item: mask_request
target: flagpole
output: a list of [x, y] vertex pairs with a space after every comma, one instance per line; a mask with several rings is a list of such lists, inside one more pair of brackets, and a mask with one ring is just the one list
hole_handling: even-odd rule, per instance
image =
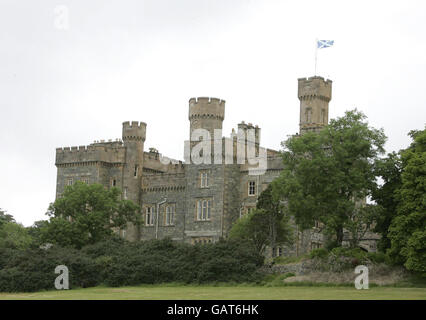
[[316, 47], [315, 52], [315, 70], [314, 74], [316, 77], [317, 65], [317, 60], [318, 44], [318, 39], [316, 39], [315, 44], [315, 49]]

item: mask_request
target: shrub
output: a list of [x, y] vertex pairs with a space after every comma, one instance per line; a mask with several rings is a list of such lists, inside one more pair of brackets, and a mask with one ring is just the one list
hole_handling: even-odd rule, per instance
[[97, 285], [100, 279], [98, 273], [95, 262], [87, 256], [76, 250], [65, 248], [53, 247], [47, 250], [37, 249], [31, 249], [23, 251], [17, 250], [3, 252], [7, 257], [7, 263], [3, 263], [3, 268], [0, 272], [0, 291], [5, 292], [29, 292], [43, 290], [54, 289], [54, 282], [58, 274], [53, 273], [57, 265], [67, 265], [69, 272], [69, 282], [70, 288], [81, 287], [87, 287]]
[[79, 250], [54, 246], [48, 250], [38, 249], [19, 250], [5, 249], [0, 249], [0, 291], [6, 292], [25, 291], [33, 291], [54, 289], [54, 280], [58, 275], [54, 273], [55, 267], [59, 265], [66, 265], [69, 270], [70, 288], [81, 287], [88, 287], [103, 284], [110, 286], [117, 286], [166, 283], [190, 283], [233, 282], [237, 283], [259, 281], [262, 277], [258, 270], [263, 264], [263, 256], [259, 255], [255, 249], [246, 243], [235, 241], [220, 241], [214, 244], [198, 245], [193, 246], [188, 244], [175, 242], [169, 239], [145, 241], [132, 243], [118, 239], [110, 239], [83, 248]]
[[337, 247], [333, 249], [332, 248], [331, 253], [332, 253], [339, 257], [346, 257], [355, 259], [359, 261], [360, 262], [365, 262], [368, 253], [359, 248], [351, 248]]
[[282, 264], [296, 263], [301, 261], [309, 257], [309, 254], [304, 254], [306, 255], [294, 256], [282, 256], [276, 257], [273, 259], [273, 263], [284, 265]]
[[329, 253], [325, 248], [319, 248], [311, 251], [309, 257], [312, 258], [318, 258], [323, 259], [327, 258], [327, 257]]
[[388, 255], [382, 252], [378, 252], [374, 253], [373, 252], [369, 252], [368, 254], [367, 252], [367, 258], [374, 263], [378, 264], [379, 263], [384, 263], [390, 265], [391, 263], [391, 261]]
[[235, 281], [236, 282], [253, 281], [261, 277], [257, 270], [263, 263], [263, 257], [259, 255], [250, 246], [236, 241], [220, 241], [214, 244], [198, 245], [193, 246], [188, 244], [174, 242], [169, 239], [163, 240], [155, 240], [125, 245], [123, 249], [115, 255], [107, 268], [105, 281], [107, 285], [114, 286], [161, 283], [166, 282], [192, 283], [221, 282]]
[[330, 251], [335, 248], [340, 247], [337, 241], [335, 240], [328, 240], [325, 244], [325, 249], [328, 251]]

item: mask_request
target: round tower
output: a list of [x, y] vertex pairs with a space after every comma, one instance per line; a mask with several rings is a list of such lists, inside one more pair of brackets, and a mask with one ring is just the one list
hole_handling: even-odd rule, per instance
[[122, 133], [122, 138], [123, 142], [138, 141], [144, 142], [146, 137], [146, 123], [142, 122], [134, 121], [131, 122], [127, 121], [123, 122]]
[[139, 199], [139, 185], [136, 189], [137, 180], [140, 180], [142, 174], [144, 143], [146, 136], [146, 123], [142, 122], [132, 121], [131, 123], [127, 121], [128, 122], [123, 122], [122, 135], [122, 139], [126, 148], [126, 152], [124, 176], [124, 182], [128, 184], [122, 186], [128, 189], [126, 193], [127, 198], [138, 203]]
[[298, 97], [300, 101], [300, 119], [299, 128], [300, 134], [310, 131], [318, 132], [321, 129], [328, 124], [329, 102], [331, 100], [332, 86], [332, 80], [324, 80], [324, 78], [315, 75], [314, 77], [298, 79]]
[[214, 129], [222, 129], [222, 124], [224, 119], [225, 105], [225, 101], [220, 99], [214, 98], [201, 97], [197, 98], [191, 98], [189, 101], [189, 110], [190, 132], [190, 139], [191, 141], [192, 132], [196, 129], [204, 129], [208, 130], [212, 139], [213, 139], [214, 135]]

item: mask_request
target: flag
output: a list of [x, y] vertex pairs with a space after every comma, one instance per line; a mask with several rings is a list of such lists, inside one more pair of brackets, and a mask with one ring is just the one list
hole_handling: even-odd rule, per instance
[[317, 43], [317, 48], [319, 49], [331, 47], [334, 43], [334, 40], [318, 40]]

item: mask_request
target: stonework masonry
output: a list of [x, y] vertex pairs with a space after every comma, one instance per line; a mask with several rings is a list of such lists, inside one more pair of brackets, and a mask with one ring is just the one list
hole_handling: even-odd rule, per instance
[[[216, 164], [198, 164], [174, 160], [166, 164], [156, 149], [144, 150], [147, 125], [143, 122], [133, 122], [122, 123], [122, 138], [114, 141], [96, 141], [88, 146], [84, 146], [56, 149], [57, 184], [56, 197], [60, 196], [67, 185], [71, 185], [79, 180], [88, 183], [99, 183], [108, 188], [115, 186], [122, 190], [122, 197], [133, 201], [140, 206], [145, 225], [138, 228], [129, 224], [126, 229], [117, 231], [122, 236], [131, 241], [169, 237], [174, 240], [192, 243], [205, 243], [218, 241], [222, 237], [226, 238], [233, 223], [240, 217], [256, 206], [257, 197], [282, 170], [282, 161], [279, 151], [266, 149], [267, 161], [267, 169], [263, 175], [250, 175], [248, 163]], [[298, 79], [298, 96], [300, 100], [300, 134], [309, 131], [317, 131], [328, 124], [328, 105], [331, 98], [332, 81], [318, 77]], [[209, 130], [213, 145], [214, 130], [221, 130], [225, 115], [225, 100], [201, 97], [189, 99], [189, 107], [190, 135], [197, 129]], [[297, 241], [294, 246], [280, 249], [285, 255], [298, 255], [323, 245], [323, 236], [314, 229], [301, 232], [295, 229]], [[238, 126], [238, 130], [255, 129], [256, 153], [260, 145], [260, 127], [242, 122]], [[189, 138], [191, 148], [197, 143]]]

